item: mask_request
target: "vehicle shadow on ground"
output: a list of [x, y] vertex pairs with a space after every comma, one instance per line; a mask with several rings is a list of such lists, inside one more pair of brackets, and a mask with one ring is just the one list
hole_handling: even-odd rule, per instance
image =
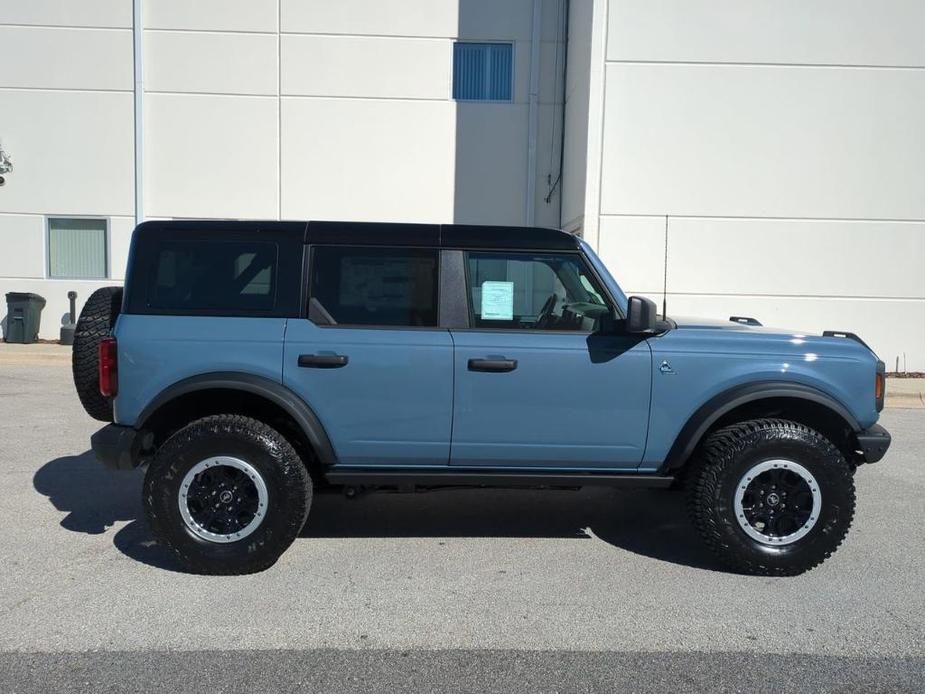
[[[671, 563], [712, 570], [720, 568], [704, 548], [684, 513], [683, 494], [656, 490], [618, 490], [602, 488], [587, 488], [579, 490], [449, 489], [415, 493], [373, 492], [351, 499], [334, 490], [315, 495], [309, 519], [299, 537], [304, 538], [500, 537], [505, 538], [595, 538], [621, 549]], [[43, 465], [33, 477], [34, 487], [65, 515], [60, 527], [76, 533], [102, 534], [118, 522], [130, 521], [113, 536], [114, 546], [131, 559], [156, 567], [176, 571], [182, 570], [171, 554], [154, 540], [144, 520], [141, 499], [143, 471], [117, 472], [104, 469], [89, 451], [80, 455], [58, 458]]]
[[179, 571], [181, 567], [166, 550], [155, 542], [144, 520], [141, 499], [143, 471], [111, 471], [102, 467], [91, 451], [79, 455], [57, 458], [43, 465], [33, 476], [33, 487], [47, 498], [57, 510], [68, 514], [61, 520], [61, 527], [76, 533], [102, 534], [118, 522], [131, 521], [113, 536], [113, 544], [124, 554], [138, 561], [160, 568]]
[[624, 550], [672, 563], [703, 569], [723, 570], [706, 549], [687, 518], [682, 493], [648, 489], [620, 490], [601, 488], [584, 488], [579, 490], [447, 489], [413, 493], [375, 492], [351, 500], [340, 494], [317, 495], [301, 537], [325, 538], [356, 537], [473, 537], [598, 539]]
[[77, 533], [102, 534], [118, 521], [132, 520], [138, 517], [141, 512], [140, 490], [141, 476], [135, 472], [116, 474], [108, 471], [102, 467], [91, 452], [87, 451], [81, 455], [58, 458], [43, 465], [33, 476], [33, 485], [37, 491], [47, 497], [56, 509], [67, 514], [60, 523], [63, 528]]

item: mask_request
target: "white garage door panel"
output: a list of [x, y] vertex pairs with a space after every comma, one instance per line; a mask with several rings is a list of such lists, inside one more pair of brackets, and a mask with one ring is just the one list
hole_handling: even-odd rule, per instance
[[925, 258], [925, 223], [843, 222], [813, 221], [693, 219], [681, 218], [670, 221], [669, 266], [669, 291], [681, 292], [735, 293], [746, 294], [925, 298], [919, 265]]
[[132, 232], [135, 225], [133, 217], [111, 217], [109, 221], [109, 268], [110, 278], [120, 281], [124, 280]]
[[525, 168], [527, 149], [528, 107], [520, 105], [472, 103], [457, 103], [456, 150], [456, 180], [454, 221], [458, 223], [519, 225], [525, 222]]
[[131, 92], [14, 91], [0, 90], [0, 113], [2, 117], [2, 143], [13, 159], [15, 166], [0, 194], [0, 212], [9, 212], [86, 215], [133, 214], [133, 105]]
[[601, 213], [891, 219], [925, 219], [925, 139], [921, 133], [925, 115], [925, 71], [913, 70], [722, 66], [634, 65], [610, 63], [606, 70], [606, 98]]
[[[925, 298], [918, 265], [925, 259], [925, 223], [858, 222], [697, 218], [670, 218], [669, 235], [668, 286], [670, 292], [711, 294], [838, 297]], [[661, 293], [664, 262], [664, 217], [602, 217], [600, 228], [600, 254], [623, 288], [645, 294]]]
[[282, 94], [291, 95], [423, 98], [446, 99], [450, 98], [451, 42], [444, 40], [315, 36], [283, 36], [281, 49]]
[[146, 0], [144, 4], [145, 28], [229, 31], [277, 32], [277, 0]]
[[[0, 277], [19, 278], [40, 278], [44, 276], [45, 234], [45, 217], [38, 215], [9, 215], [1, 214], [0, 220]], [[5, 313], [4, 306], [0, 308], [0, 313]]]
[[325, 2], [306, 2], [302, 0], [281, 0], [281, 28], [284, 32], [385, 35], [400, 36], [421, 36], [448, 37], [455, 35], [458, 19], [458, 0], [340, 0]]
[[[496, 0], [458, 0], [459, 12], [459, 38], [465, 40], [514, 40], [530, 41], [532, 33], [532, 20], [533, 4], [532, 0], [505, 0], [501, 3]], [[551, 10], [548, 0], [544, 5], [547, 12]], [[545, 23], [547, 31], [550, 27], [549, 17]]]
[[148, 94], [146, 98], [145, 159], [146, 215], [170, 217], [208, 217], [275, 218], [277, 214], [278, 171], [277, 166], [277, 100], [258, 97]]
[[277, 37], [259, 34], [235, 34], [223, 33], [146, 31], [145, 36], [145, 86], [148, 91], [175, 91], [186, 92], [273, 95], [277, 95]]
[[676, 295], [668, 294], [668, 315], [689, 315], [727, 320], [731, 315], [753, 316], [765, 325], [793, 329], [809, 334], [818, 334], [827, 329], [852, 331], [861, 336], [887, 365], [889, 371], [896, 369], [896, 357], [900, 357], [900, 369], [903, 365], [903, 352], [906, 356], [907, 369], [911, 371], [925, 371], [925, 301], [843, 299], [755, 298]]
[[925, 23], [925, 4], [918, 0], [813, 0], [784, 2], [772, 0], [611, 0], [609, 7], [607, 60], [695, 61], [912, 66], [925, 66], [925, 43], [922, 39], [922, 27]]
[[132, 33], [127, 30], [103, 29], [99, 30], [34, 27], [0, 27], [0, 87], [129, 90], [133, 88]]
[[455, 126], [454, 107], [451, 102], [283, 98], [282, 108], [282, 217], [292, 219], [346, 219], [362, 221], [445, 222], [452, 218]]
[[[5, 0], [0, 5], [0, 23], [13, 24], [94, 27], [115, 27], [130, 28], [132, 24], [132, 3], [124, 0]], [[155, 0], [159, 3], [165, 0]]]
[[599, 228], [599, 254], [618, 283], [624, 291], [650, 295], [661, 295], [664, 277], [664, 219], [656, 217], [601, 217]]

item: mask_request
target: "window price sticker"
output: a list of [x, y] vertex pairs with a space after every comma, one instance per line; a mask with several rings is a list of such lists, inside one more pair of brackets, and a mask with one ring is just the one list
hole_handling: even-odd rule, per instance
[[492, 281], [484, 281], [481, 286], [481, 320], [513, 320], [514, 282]]

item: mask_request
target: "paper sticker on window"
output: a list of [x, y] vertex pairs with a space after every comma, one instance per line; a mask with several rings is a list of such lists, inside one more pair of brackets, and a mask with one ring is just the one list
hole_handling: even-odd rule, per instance
[[481, 320], [513, 320], [514, 282], [492, 281], [484, 281], [481, 286]]

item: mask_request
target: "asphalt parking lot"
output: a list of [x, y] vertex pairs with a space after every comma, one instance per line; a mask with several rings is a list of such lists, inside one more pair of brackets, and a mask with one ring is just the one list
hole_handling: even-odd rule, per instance
[[326, 494], [317, 498], [302, 536], [273, 569], [255, 576], [219, 578], [185, 575], [153, 541], [140, 512], [141, 473], [109, 473], [88, 454], [88, 436], [99, 425], [84, 414], [73, 392], [67, 364], [0, 363], [0, 692], [169, 691], [437, 691], [771, 691], [922, 691], [925, 687], [925, 504], [925, 410], [888, 409], [881, 420], [894, 435], [894, 447], [883, 462], [858, 471], [858, 516], [845, 544], [827, 564], [801, 577], [776, 579], [726, 574], [705, 554], [683, 515], [677, 493], [603, 490], [561, 491], [444, 491], [421, 494], [370, 494], [355, 500]]

